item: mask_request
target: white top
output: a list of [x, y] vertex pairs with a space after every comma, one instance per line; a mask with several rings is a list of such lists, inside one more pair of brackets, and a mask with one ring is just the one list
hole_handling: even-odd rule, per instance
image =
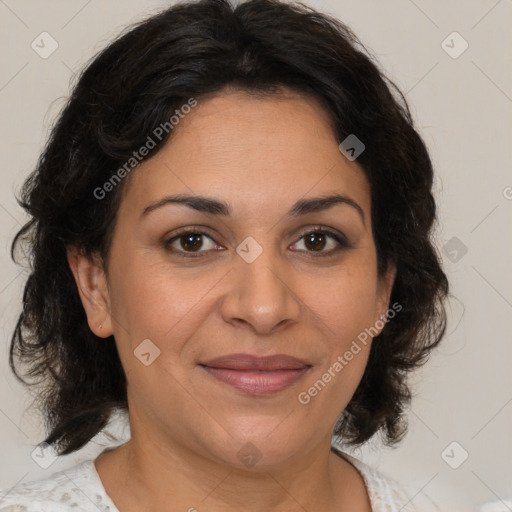
[[[93, 459], [88, 459], [67, 469], [54, 473], [47, 478], [25, 483], [10, 489], [0, 490], [0, 512], [67, 512], [71, 511], [82, 512], [120, 512], [108, 495], [96, 470]], [[373, 512], [405, 512], [416, 511], [405, 491], [394, 481], [357, 459], [343, 452], [333, 446], [334, 451], [353, 464], [361, 474], [365, 482]]]

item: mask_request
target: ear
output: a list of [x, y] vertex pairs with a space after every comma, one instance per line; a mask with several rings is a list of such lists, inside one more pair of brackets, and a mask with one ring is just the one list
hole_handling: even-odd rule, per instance
[[382, 330], [387, 320], [387, 313], [389, 309], [389, 305], [391, 293], [396, 275], [396, 265], [390, 262], [384, 274], [378, 278], [376, 308], [376, 316], [374, 325], [378, 328], [379, 334]]
[[106, 278], [100, 256], [96, 255], [91, 256], [83, 254], [74, 246], [67, 247], [67, 256], [68, 262], [75, 279], [80, 297], [87, 316], [89, 326], [93, 333], [100, 337], [107, 337], [113, 334], [110, 310], [110, 300]]

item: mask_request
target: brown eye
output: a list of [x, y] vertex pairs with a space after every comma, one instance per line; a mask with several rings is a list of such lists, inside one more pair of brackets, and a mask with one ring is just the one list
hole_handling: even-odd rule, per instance
[[165, 249], [180, 256], [187, 257], [198, 257], [202, 256], [218, 247], [213, 240], [213, 239], [203, 232], [189, 229], [174, 236], [163, 244]]
[[188, 251], [196, 251], [202, 247], [203, 243], [201, 234], [191, 233], [179, 236], [179, 240], [182, 248]]
[[319, 251], [323, 250], [326, 245], [326, 238], [325, 234], [318, 232], [313, 232], [304, 236], [305, 244], [306, 248], [313, 251]]
[[301, 237], [299, 241], [294, 244], [295, 246], [303, 244], [305, 248], [295, 247], [295, 250], [297, 250], [309, 253], [315, 256], [328, 256], [337, 252], [342, 249], [350, 248], [350, 245], [344, 236], [321, 228], [317, 228], [313, 230], [305, 233]]

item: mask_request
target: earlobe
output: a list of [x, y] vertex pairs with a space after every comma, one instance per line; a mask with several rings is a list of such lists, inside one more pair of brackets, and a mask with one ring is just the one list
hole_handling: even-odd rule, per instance
[[67, 248], [67, 257], [69, 265], [75, 279], [75, 281], [82, 303], [87, 316], [89, 326], [93, 333], [100, 337], [107, 337], [113, 334], [110, 310], [110, 299], [105, 275], [100, 257], [96, 254], [92, 256], [83, 253], [75, 247], [71, 246]]
[[378, 291], [378, 301], [376, 314], [378, 315], [378, 322], [380, 326], [383, 322], [385, 324], [387, 320], [387, 315], [389, 308], [390, 299], [393, 286], [396, 276], [396, 265], [392, 263], [389, 263], [384, 275], [379, 278]]

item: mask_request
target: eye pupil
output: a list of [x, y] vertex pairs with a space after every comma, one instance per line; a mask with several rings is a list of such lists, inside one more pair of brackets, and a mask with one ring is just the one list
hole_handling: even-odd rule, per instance
[[191, 233], [180, 236], [180, 241], [183, 249], [193, 251], [200, 249], [203, 243], [202, 239], [200, 234]]
[[318, 251], [322, 250], [325, 246], [326, 238], [323, 233], [311, 233], [305, 236], [305, 246], [309, 249], [314, 251]]

